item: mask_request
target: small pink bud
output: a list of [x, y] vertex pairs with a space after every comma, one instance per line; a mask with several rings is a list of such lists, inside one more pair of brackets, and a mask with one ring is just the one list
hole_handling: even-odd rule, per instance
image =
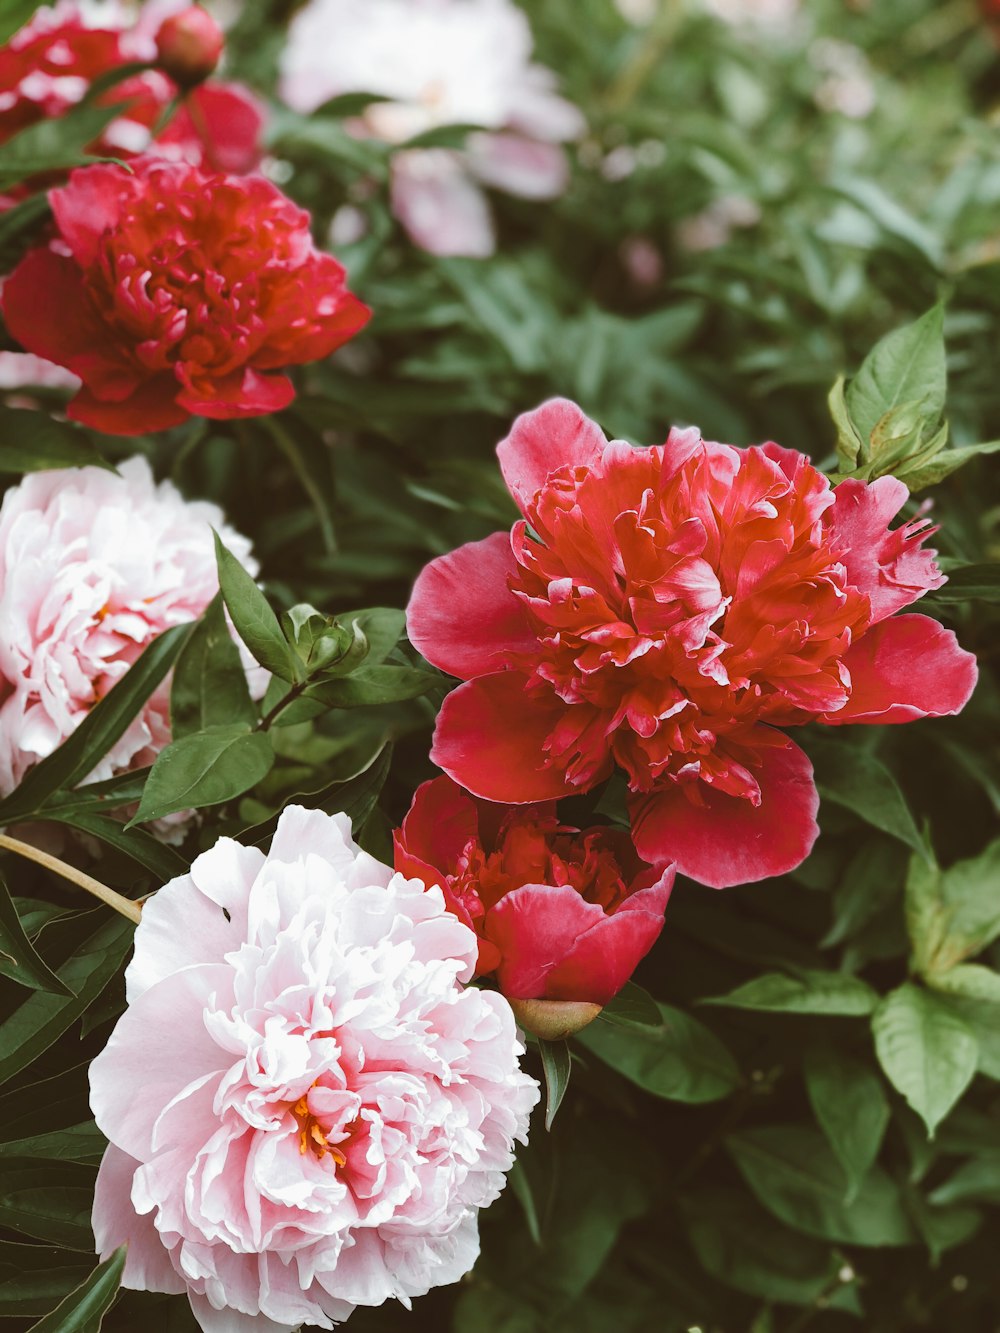
[[215, 20], [199, 5], [192, 5], [163, 21], [157, 33], [156, 44], [160, 68], [182, 87], [191, 87], [201, 82], [215, 70], [224, 48], [224, 35]]

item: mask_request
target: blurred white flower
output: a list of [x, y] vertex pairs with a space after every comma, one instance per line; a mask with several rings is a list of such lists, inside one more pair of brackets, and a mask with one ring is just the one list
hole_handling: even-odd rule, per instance
[[427, 132], [450, 126], [480, 126], [461, 149], [450, 147], [405, 148], [393, 158], [392, 203], [395, 212], [417, 245], [438, 254], [489, 255], [496, 244], [490, 210], [481, 188], [484, 184], [529, 199], [555, 198], [567, 185], [568, 169], [561, 143], [581, 135], [585, 127], [580, 111], [556, 93], [553, 72], [531, 62], [532, 35], [525, 15], [508, 0], [312, 0], [292, 21], [281, 65], [281, 94], [293, 109], [309, 114], [332, 97], [351, 92], [369, 92], [388, 100], [371, 104], [352, 124], [353, 132], [399, 146]]
[[682, 249], [694, 253], [707, 251], [718, 248], [728, 241], [734, 229], [752, 227], [761, 220], [761, 210], [755, 201], [744, 195], [731, 195], [722, 197], [698, 213], [684, 219], [677, 227], [677, 239]]
[[821, 110], [839, 113], [853, 119], [863, 119], [871, 113], [876, 104], [877, 97], [870, 65], [863, 51], [852, 44], [831, 38], [821, 38], [812, 43], [809, 49], [809, 59], [814, 68], [825, 76], [814, 93], [814, 100]]

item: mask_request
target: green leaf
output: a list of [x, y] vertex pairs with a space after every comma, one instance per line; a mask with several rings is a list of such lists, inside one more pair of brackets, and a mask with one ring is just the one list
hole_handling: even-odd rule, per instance
[[0, 10], [0, 42], [6, 43], [8, 39], [31, 19], [36, 9], [40, 7], [42, 0], [4, 0]]
[[298, 659], [282, 632], [278, 619], [252, 577], [226, 547], [215, 532], [215, 546], [221, 592], [237, 633], [258, 662], [273, 674], [291, 683], [298, 683], [301, 677]]
[[79, 165], [83, 160], [95, 160], [85, 155], [85, 149], [98, 139], [110, 122], [122, 113], [122, 103], [110, 106], [80, 105], [61, 117], [44, 119], [20, 131], [0, 146], [0, 187], [6, 190], [24, 180], [44, 172], [59, 171]]
[[979, 953], [1000, 936], [1000, 837], [992, 842], [977, 856], [958, 862], [942, 873], [940, 884], [942, 904], [947, 915], [947, 944], [936, 960], [939, 966], [946, 967], [954, 961]]
[[215, 726], [196, 734], [187, 735], [165, 747], [157, 757], [145, 787], [139, 809], [126, 828], [188, 809], [199, 809], [223, 803], [244, 793], [265, 777], [274, 763], [273, 745], [267, 733], [249, 731], [245, 724], [237, 723], [229, 726]]
[[820, 1132], [805, 1126], [789, 1124], [754, 1127], [729, 1136], [724, 1142], [744, 1178], [760, 1202], [779, 1219], [796, 1230], [828, 1240], [865, 1246], [909, 1245], [916, 1238], [899, 1194], [887, 1174], [877, 1167], [870, 1169], [851, 1203], [845, 1202], [843, 1170]]
[[409, 700], [420, 696], [442, 681], [440, 675], [411, 666], [384, 665], [370, 666], [366, 664], [345, 678], [326, 682], [309, 688], [304, 697], [318, 700], [329, 707], [348, 708], [379, 705]]
[[821, 796], [850, 810], [866, 822], [900, 840], [922, 856], [927, 855], [924, 843], [895, 779], [887, 767], [873, 755], [853, 746], [811, 736], [806, 747], [815, 767], [817, 786]]
[[141, 827], [126, 829], [118, 819], [85, 811], [64, 813], [45, 813], [43, 817], [69, 826], [94, 837], [127, 856], [136, 864], [152, 874], [162, 883], [188, 872], [189, 864], [174, 847], [157, 839]]
[[38, 1158], [48, 1161], [64, 1160], [99, 1166], [108, 1142], [98, 1129], [94, 1121], [90, 1120], [80, 1124], [30, 1136], [0, 1142], [0, 1157], [25, 1159]]
[[0, 406], [0, 473], [20, 474], [34, 471], [68, 467], [96, 466], [114, 471], [113, 467], [101, 455], [83, 430], [70, 424], [57, 421], [45, 412]]
[[27, 987], [59, 995], [72, 997], [73, 993], [59, 976], [53, 972], [36, 951], [28, 937], [5, 883], [0, 878], [0, 954], [13, 965], [5, 970], [5, 974]]
[[99, 1333], [105, 1315], [110, 1309], [118, 1293], [126, 1259], [126, 1247], [122, 1246], [104, 1262], [98, 1265], [86, 1280], [66, 1297], [56, 1309], [32, 1326], [28, 1333]]
[[850, 473], [860, 464], [867, 462], [867, 439], [862, 439], [857, 430], [848, 411], [845, 399], [845, 378], [842, 374], [835, 383], [828, 397], [828, 406], [832, 420], [837, 429], [836, 451], [841, 467], [841, 473]]
[[853, 1016], [870, 1015], [879, 1000], [876, 992], [862, 980], [844, 973], [800, 969], [796, 976], [774, 973], [769, 973], [748, 982], [726, 995], [703, 1000], [703, 1003], [760, 1011]]
[[33, 1318], [46, 1313], [54, 1304], [86, 1278], [91, 1265], [80, 1255], [47, 1245], [4, 1242], [0, 1247], [0, 1318]]
[[928, 1197], [929, 1204], [940, 1206], [969, 1203], [986, 1203], [1000, 1206], [1000, 1156], [991, 1157], [981, 1154], [961, 1164], [945, 1181], [932, 1190]]
[[175, 741], [185, 736], [215, 726], [241, 723], [251, 728], [257, 721], [257, 711], [250, 697], [246, 673], [224, 613], [221, 593], [217, 594], [193, 629], [178, 658], [172, 683], [170, 703], [172, 736]]
[[358, 624], [368, 643], [368, 651], [364, 661], [367, 667], [380, 665], [404, 636], [406, 623], [405, 611], [395, 608], [373, 607], [350, 612], [338, 613], [337, 620], [347, 624]]
[[526, 1171], [520, 1161], [516, 1161], [508, 1174], [508, 1182], [513, 1193], [521, 1205], [529, 1234], [534, 1244], [541, 1247], [542, 1239], [540, 1221], [531, 1185]]
[[44, 1164], [28, 1161], [7, 1161], [0, 1179], [0, 1225], [18, 1233], [69, 1249], [92, 1253], [94, 1244], [90, 1221], [93, 1202], [94, 1173], [92, 1168], [64, 1161], [54, 1164]]
[[932, 590], [927, 596], [936, 602], [964, 604], [970, 600], [982, 600], [990, 602], [1000, 602], [1000, 562], [986, 562], [947, 569], [948, 582], [940, 588]]
[[989, 967], [978, 964], [959, 964], [946, 971], [930, 973], [926, 978], [928, 985], [939, 991], [949, 994], [958, 995], [996, 1005], [1000, 1005], [1000, 973]]
[[[74, 1023], [100, 994], [109, 980], [118, 970], [126, 953], [131, 946], [134, 928], [130, 922], [116, 915], [110, 919], [106, 918], [91, 935], [83, 940], [78, 951], [58, 970], [59, 977], [73, 994], [72, 999], [41, 992], [34, 993], [0, 1025], [0, 1083], [4, 1082], [29, 1064]], [[103, 912], [88, 913], [87, 917], [102, 916]]]
[[538, 1041], [541, 1056], [546, 1093], [545, 1130], [550, 1131], [568, 1086], [571, 1069], [571, 1058], [568, 1043], [564, 1041]]
[[927, 991], [910, 983], [905, 983], [883, 999], [872, 1018], [872, 1028], [879, 1061], [890, 1081], [924, 1122], [930, 1138], [969, 1085], [977, 1069], [978, 1047], [974, 1033], [962, 1019], [942, 1001]]
[[890, 333], [876, 344], [846, 389], [846, 407], [862, 439], [869, 440], [886, 413], [904, 403], [920, 401], [926, 420], [936, 422], [944, 410], [947, 382], [946, 359], [943, 332], [943, 306], [938, 304], [917, 320]]
[[623, 1026], [593, 1023], [577, 1035], [576, 1040], [619, 1073], [652, 1094], [670, 1100], [692, 1103], [715, 1101], [730, 1094], [740, 1083], [739, 1069], [726, 1047], [708, 1028], [682, 1011], [658, 1003], [661, 1022], [656, 1026]]
[[0, 826], [31, 816], [58, 790], [71, 787], [87, 776], [124, 733], [174, 663], [189, 629], [186, 624], [167, 631], [152, 642], [125, 674], [57, 750], [31, 769], [21, 784], [10, 797], [0, 803]]
[[890, 1118], [890, 1108], [881, 1079], [868, 1065], [834, 1046], [809, 1045], [804, 1056], [804, 1070], [807, 1090], [814, 1113], [846, 1176], [845, 1202], [850, 1203], [857, 1195], [863, 1181], [878, 1156]]
[[900, 475], [912, 492], [936, 485], [965, 464], [977, 457], [992, 455], [1000, 451], [1000, 441], [991, 441], [974, 445], [940, 449], [929, 461], [923, 462], [918, 461], [915, 466], [900, 471]]
[[660, 1012], [656, 1002], [646, 991], [634, 982], [630, 981], [601, 1010], [597, 1020], [627, 1027], [658, 1027], [662, 1021]]
[[[289, 798], [285, 804], [302, 803], [308, 808], [318, 808], [333, 812], [342, 812], [350, 817], [353, 829], [361, 829], [375, 807], [389, 772], [392, 754], [392, 743], [385, 743], [358, 772], [348, 779], [329, 784], [317, 791], [299, 793]], [[242, 837], [255, 845], [261, 845], [272, 838], [281, 812], [277, 811], [267, 819], [242, 830]]]

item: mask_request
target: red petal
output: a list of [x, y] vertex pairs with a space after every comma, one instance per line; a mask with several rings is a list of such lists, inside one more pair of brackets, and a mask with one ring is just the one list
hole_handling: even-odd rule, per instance
[[258, 416], [281, 411], [295, 399], [295, 388], [287, 376], [276, 374], [262, 375], [250, 368], [245, 369], [210, 383], [201, 394], [192, 389], [180, 392], [176, 399], [189, 413], [219, 420]]
[[819, 832], [815, 817], [819, 805], [810, 762], [802, 750], [788, 740], [784, 746], [770, 743], [756, 752], [760, 763], [751, 770], [761, 789], [761, 803], [757, 808], [746, 799], [717, 792], [700, 782], [698, 792], [705, 804], [698, 806], [688, 799], [680, 784], [631, 799], [632, 833], [638, 854], [649, 862], [660, 865], [673, 860], [680, 872], [710, 887], [721, 888], [783, 874], [797, 867], [807, 856]]
[[406, 614], [409, 639], [427, 660], [447, 673], [465, 679], [494, 672], [504, 665], [504, 654], [513, 651], [536, 651], [537, 641], [520, 602], [509, 590], [506, 578], [517, 570], [508, 533], [496, 533], [481, 541], [469, 543], [429, 563], [418, 575]]
[[607, 440], [599, 426], [586, 416], [576, 404], [564, 398], [555, 398], [547, 401], [533, 411], [523, 414], [516, 419], [509, 434], [498, 446], [497, 451], [504, 480], [522, 511], [527, 517], [527, 509], [550, 474], [565, 466], [591, 466], [600, 459]]
[[114, 164], [96, 164], [73, 170], [65, 186], [49, 191], [49, 198], [60, 234], [71, 250], [75, 261], [83, 268], [96, 261], [100, 238], [108, 230], [117, 226], [120, 218], [123, 198], [135, 193], [136, 187], [134, 174]]
[[545, 767], [545, 742], [566, 713], [566, 706], [553, 694], [550, 699], [526, 692], [526, 678], [518, 672], [506, 671], [466, 682], [446, 697], [439, 714], [430, 758], [465, 789], [490, 801], [521, 804], [554, 799], [580, 790], [567, 781], [560, 767]]
[[10, 334], [28, 351], [69, 369], [86, 380], [98, 369], [120, 378], [123, 368], [118, 351], [107, 343], [106, 330], [94, 313], [86, 297], [81, 271], [73, 260], [46, 248], [37, 248], [27, 254], [4, 284], [2, 299], [4, 317]]
[[955, 634], [927, 616], [912, 614], [892, 617], [869, 629], [845, 654], [844, 663], [851, 675], [852, 689], [845, 707], [820, 719], [831, 725], [862, 722], [885, 724], [958, 713], [965, 705], [975, 686], [978, 674], [975, 656], [959, 647]]
[[97, 398], [85, 385], [67, 407], [67, 417], [109, 435], [139, 435], [167, 429], [180, 424], [189, 419], [189, 413], [176, 402], [177, 383], [170, 376], [160, 375], [138, 387], [130, 397], [123, 401], [104, 401]]
[[469, 842], [478, 837], [478, 810], [474, 800], [446, 775], [418, 786], [409, 810], [394, 838], [397, 853], [395, 868], [406, 873], [400, 863], [400, 854], [408, 859], [415, 858], [434, 869], [439, 876], [454, 873], [456, 861]]
[[505, 895], [487, 915], [485, 933], [502, 955], [496, 978], [500, 989], [507, 997], [576, 1000], [605, 1004], [622, 988], [660, 933], [674, 872], [670, 867], [654, 887], [637, 892], [610, 916], [599, 905], [585, 901], [571, 886], [525, 885]]

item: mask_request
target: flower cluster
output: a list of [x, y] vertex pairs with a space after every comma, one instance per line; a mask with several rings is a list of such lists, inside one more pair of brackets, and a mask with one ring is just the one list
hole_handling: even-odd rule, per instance
[[[219, 507], [207, 501], [186, 501], [169, 481], [157, 485], [145, 460], [137, 457], [120, 464], [118, 473], [97, 468], [35, 473], [7, 491], [0, 506], [0, 796], [10, 794], [33, 764], [50, 754], [71, 733], [159, 633], [198, 618], [219, 589], [211, 535], [213, 526], [250, 574], [258, 570], [247, 539], [226, 525]], [[95, 781], [149, 762], [170, 739], [169, 687], [162, 685], [91, 776]]]
[[[355, 124], [356, 133], [400, 146], [392, 161], [392, 208], [418, 246], [437, 254], [483, 256], [494, 253], [495, 233], [483, 185], [532, 199], [553, 198], [564, 191], [569, 173], [561, 143], [579, 137], [585, 126], [579, 111], [556, 93], [553, 73], [531, 62], [532, 37], [525, 15], [509, 0], [311, 0], [294, 18], [282, 60], [282, 96], [296, 110], [309, 113], [332, 97], [351, 92], [377, 93], [383, 100], [373, 102]], [[407, 141], [439, 128], [451, 126], [481, 126], [464, 148], [406, 147]]]
[[801, 863], [815, 840], [817, 797], [808, 758], [781, 730], [806, 723], [898, 722], [959, 711], [976, 683], [975, 661], [936, 620], [898, 612], [944, 581], [923, 541], [930, 534], [926, 517], [889, 529], [908, 492], [894, 477], [832, 486], [803, 455], [771, 444], [745, 449], [704, 441], [696, 429], [672, 431], [665, 445], [643, 450], [612, 441], [571, 402], [554, 400], [520, 418], [498, 449], [503, 474], [525, 518], [512, 529], [434, 560], [418, 578], [408, 613], [410, 638], [430, 662], [466, 682], [447, 697], [439, 715], [432, 758], [463, 787], [490, 801], [533, 802], [589, 790], [620, 768], [628, 779], [633, 836], [640, 855], [655, 865], [670, 861], [704, 884], [724, 886], [782, 873]]
[[344, 270], [335, 258], [314, 250], [308, 216], [267, 180], [206, 173], [187, 164], [142, 157], [128, 169], [102, 164], [73, 171], [68, 184], [49, 193], [59, 233], [58, 241], [29, 253], [3, 286], [3, 311], [9, 330], [27, 350], [77, 374], [83, 385], [68, 409], [71, 418], [109, 433], [137, 434], [181, 424], [192, 414], [221, 419], [257, 415], [282, 410], [295, 396], [284, 368], [325, 357], [360, 330], [370, 311], [346, 289]]
[[510, 1007], [499, 994], [463, 987], [476, 965], [476, 936], [447, 910], [440, 890], [394, 873], [355, 846], [348, 819], [292, 806], [283, 812], [268, 855], [224, 838], [146, 904], [126, 978], [129, 1007], [91, 1071], [92, 1107], [109, 1143], [99, 1176], [93, 1218], [98, 1247], [105, 1254], [128, 1241], [124, 1283], [131, 1288], [188, 1294], [203, 1333], [291, 1333], [303, 1323], [329, 1329], [356, 1305], [378, 1305], [393, 1296], [405, 1301], [462, 1276], [478, 1257], [477, 1210], [495, 1200], [538, 1095], [537, 1084], [518, 1069], [519, 1044]]
[[[158, 59], [156, 38], [161, 19], [176, 20], [177, 4], [149, 4], [137, 22], [130, 24], [126, 14], [113, 6], [93, 14], [72, 0], [61, 0], [53, 7], [42, 7], [0, 52], [0, 143], [41, 120], [59, 117], [82, 100], [95, 80], [112, 75], [116, 69]], [[149, 68], [116, 82], [100, 97], [103, 104], [122, 108], [94, 146], [95, 153], [122, 158], [148, 151], [154, 140], [157, 154], [220, 170], [242, 173], [252, 170], [260, 160], [264, 111], [258, 99], [241, 85], [224, 82], [207, 83], [198, 88], [165, 126], [159, 123], [178, 92], [178, 84], [161, 68]]]

